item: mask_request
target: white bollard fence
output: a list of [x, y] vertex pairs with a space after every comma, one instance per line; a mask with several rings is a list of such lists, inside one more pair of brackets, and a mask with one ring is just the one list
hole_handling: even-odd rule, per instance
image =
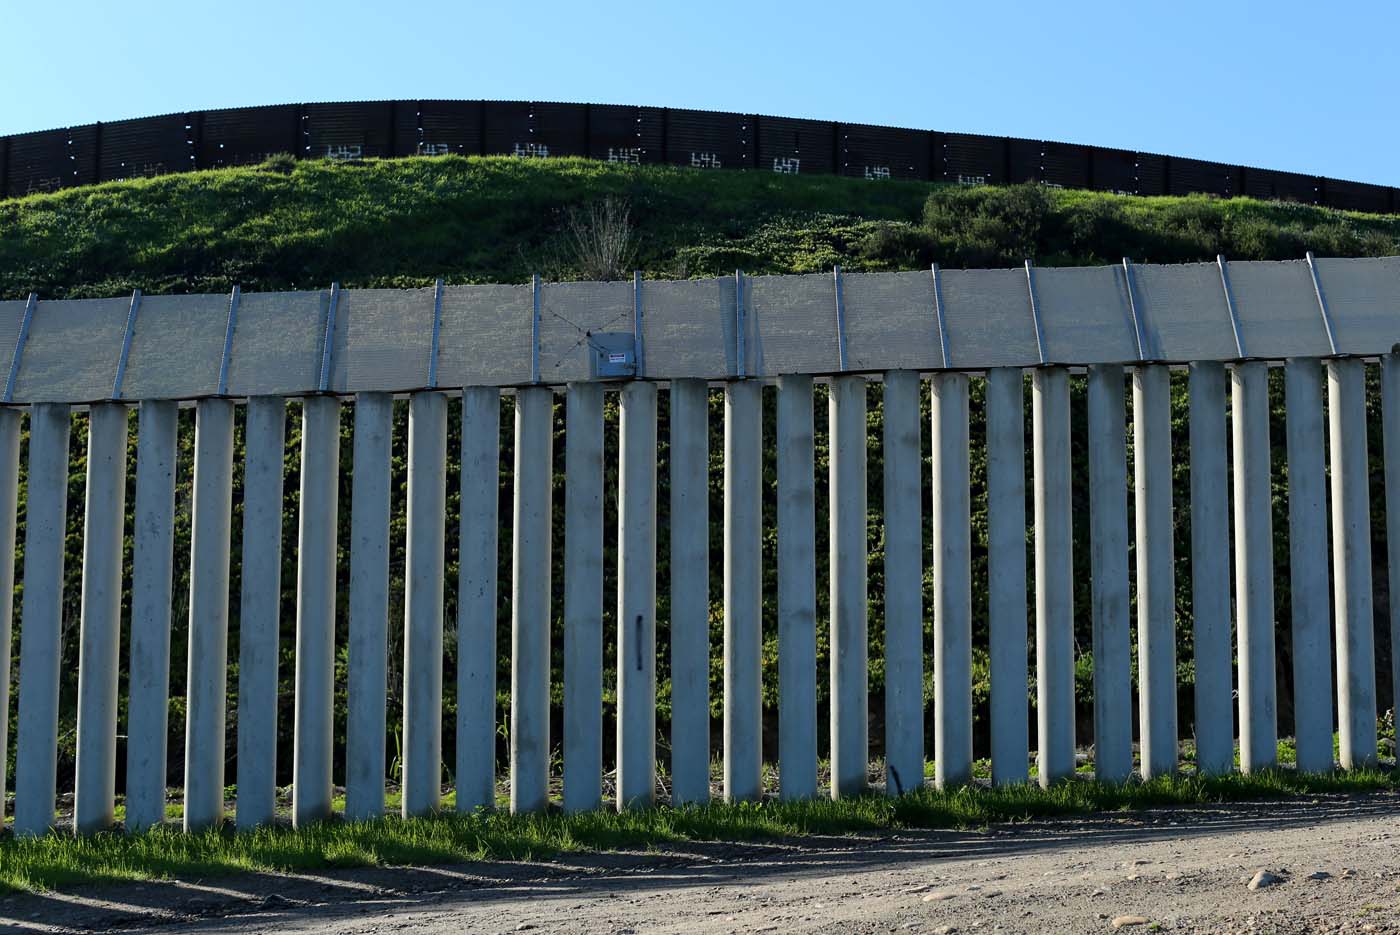
[[[88, 404], [84, 434], [63, 402], [0, 409], [0, 586], [12, 579], [17, 514], [24, 517], [14, 829], [24, 836], [49, 830], [71, 781], [71, 828], [84, 834], [112, 827], [123, 791], [126, 828], [139, 831], [165, 821], [172, 619], [182, 572], [189, 574], [183, 826], [201, 830], [225, 821], [225, 763], [236, 763], [236, 824], [249, 828], [278, 820], [277, 786], [292, 778], [290, 818], [297, 826], [332, 816], [334, 786], [344, 782], [346, 818], [378, 819], [396, 782], [404, 816], [433, 814], [450, 784], [461, 812], [498, 806], [497, 748], [508, 750], [509, 809], [533, 813], [559, 799], [568, 812], [709, 801], [712, 747], [725, 800], [854, 796], [867, 792], [873, 751], [889, 794], [975, 782], [983, 755], [996, 785], [1027, 782], [1031, 755], [1046, 787], [1080, 772], [1078, 738], [1091, 728], [1093, 775], [1104, 782], [1232, 770], [1237, 731], [1241, 771], [1276, 767], [1279, 732], [1292, 729], [1300, 771], [1331, 771], [1334, 729], [1344, 769], [1378, 762], [1376, 656], [1394, 652], [1400, 614], [1389, 600], [1390, 640], [1376, 643], [1367, 402], [1383, 402], [1388, 587], [1400, 580], [1399, 365], [1382, 358], [1379, 400], [1368, 400], [1368, 358], [1289, 357], [1275, 390], [1266, 360], [1114, 363], [852, 372], [835, 373], [731, 378], [714, 392], [698, 378], [443, 388], [431, 382], [396, 405], [392, 392], [322, 393], [299, 399], [300, 454], [288, 457], [287, 396], [207, 397], [195, 403], [191, 477], [184, 477], [177, 403], [141, 399], [138, 422], [119, 398]], [[1293, 714], [1279, 717], [1274, 574], [1287, 536]], [[283, 541], [289, 465], [298, 472], [294, 633], [283, 621]], [[82, 523], [81, 609], [69, 627], [64, 575], [65, 537]], [[236, 757], [227, 751], [230, 636], [237, 637]], [[86, 478], [85, 502], [70, 514], [70, 435]], [[1177, 636], [1192, 628], [1192, 690], [1178, 684]], [[291, 697], [279, 711], [279, 656], [295, 644]], [[60, 759], [60, 714], [77, 716], [74, 761]], [[872, 680], [870, 633], [883, 631], [883, 684]], [[76, 700], [63, 696], [62, 659], [77, 659]], [[191, 518], [189, 554], [173, 549], [180, 509]], [[444, 724], [446, 673], [454, 664], [455, 723]], [[295, 734], [291, 757], [278, 764], [279, 717]], [[129, 681], [119, 682], [119, 646], [130, 618]], [[344, 689], [345, 749], [335, 749], [337, 691]], [[1032, 394], [1029, 524], [1025, 394]], [[1278, 483], [1287, 494], [1287, 528], [1273, 522]], [[455, 406], [460, 405], [460, 458], [448, 455]], [[823, 395], [828, 408], [825, 449], [814, 418]], [[990, 674], [985, 705], [974, 694], [977, 671]], [[879, 384], [881, 429], [873, 432], [872, 384]], [[455, 731], [455, 761], [444, 762], [444, 730]], [[502, 407], [514, 416], [502, 463]], [[129, 422], [137, 425], [136, 463], [127, 461]], [[777, 763], [778, 788], [765, 787], [764, 762]], [[125, 490], [133, 472], [135, 497], [128, 531]], [[497, 656], [509, 621], [508, 674]], [[8, 606], [0, 609], [0, 638], [12, 636]], [[616, 413], [617, 458], [604, 440]], [[1287, 433], [1270, 430], [1280, 403]], [[19, 460], [27, 420], [28, 472]], [[238, 504], [241, 550], [231, 548]], [[243, 452], [234, 470], [241, 408]], [[242, 582], [231, 614], [233, 569]]]

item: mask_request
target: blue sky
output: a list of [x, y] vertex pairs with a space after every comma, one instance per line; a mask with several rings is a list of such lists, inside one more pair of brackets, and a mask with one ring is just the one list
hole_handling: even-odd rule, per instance
[[1000, 2], [740, 3], [725, 1], [584, 3], [312, 2], [253, 0], [220, 3], [156, 0], [120, 5], [83, 0], [0, 0], [0, 134], [193, 109], [289, 102], [391, 98], [495, 98], [625, 103], [742, 111], [1082, 142], [1400, 185], [1400, 121], [1394, 117], [1400, 73], [1395, 66], [1400, 3], [1305, 4], [1291, 0], [1169, 4]]

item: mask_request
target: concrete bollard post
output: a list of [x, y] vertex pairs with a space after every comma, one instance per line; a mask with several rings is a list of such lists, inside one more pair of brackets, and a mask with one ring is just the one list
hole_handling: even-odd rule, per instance
[[553, 391], [545, 387], [522, 388], [516, 396], [515, 488], [512, 599], [512, 650], [510, 751], [511, 761], [511, 809], [513, 813], [540, 811], [547, 807], [550, 758], [550, 726], [549, 719], [552, 448], [553, 422]]
[[1327, 532], [1322, 365], [1317, 359], [1289, 359], [1285, 368], [1291, 606], [1294, 690], [1294, 729], [1298, 770], [1308, 772], [1324, 772], [1333, 769], [1333, 716], [1330, 585]]
[[[0, 593], [14, 595], [14, 575], [19, 464], [22, 412], [17, 409], [0, 409]], [[7, 650], [0, 654], [0, 763], [8, 762], [13, 600], [0, 602], [0, 644]], [[4, 801], [8, 775], [6, 770], [0, 770], [0, 801]]]
[[[385, 775], [388, 673], [390, 487], [393, 423], [393, 398], [388, 393], [361, 393], [355, 397], [351, 505], [346, 747], [346, 793], [345, 816], [349, 821], [380, 818], [385, 812]], [[403, 801], [408, 801], [406, 782]]]
[[582, 382], [569, 384], [567, 392], [564, 595], [564, 671], [563, 802], [566, 812], [593, 810], [601, 806], [603, 654], [603, 519], [602, 506], [604, 415], [602, 384]]
[[[1400, 354], [1390, 353], [1381, 358], [1381, 374], [1384, 434], [1383, 439], [1388, 583], [1388, 594], [1400, 596]], [[1393, 711], [1400, 716], [1400, 599], [1390, 599], [1388, 603]]]
[[709, 692], [710, 657], [709, 540], [709, 477], [708, 388], [702, 380], [673, 380], [670, 391], [670, 446], [671, 676], [672, 680], [671, 767], [673, 804], [709, 801], [710, 733]]
[[1028, 662], [1025, 473], [1024, 376], [1018, 368], [995, 368], [987, 372], [985, 403], [986, 410], [988, 561], [989, 592], [988, 613], [991, 687], [990, 720], [993, 785], [1023, 784], [1028, 781], [1029, 725], [1027, 696]]
[[411, 395], [408, 434], [407, 532], [404, 621], [404, 763], [401, 811], [404, 817], [430, 814], [440, 806], [442, 770], [443, 584], [445, 552], [447, 400], [442, 393], [422, 392]]
[[495, 806], [498, 550], [498, 522], [500, 483], [500, 391], [493, 387], [466, 387], [462, 394], [459, 581], [458, 594], [457, 751], [456, 755], [457, 811], [464, 813]]
[[866, 388], [863, 376], [841, 376], [832, 378], [829, 406], [830, 457], [829, 461], [830, 517], [830, 683], [831, 795], [833, 799], [860, 794], [867, 790], [868, 742], [867, 532], [866, 425]]
[[56, 799], [56, 765], [67, 497], [70, 409], [66, 404], [41, 403], [31, 407], [26, 509], [15, 789], [14, 833], [17, 837], [41, 835], [53, 828]]
[[184, 828], [188, 831], [218, 826], [223, 821], [227, 672], [228, 610], [234, 409], [231, 400], [206, 398], [197, 404], [193, 478], [185, 762]]
[[724, 793], [726, 801], [753, 800], [761, 796], [762, 737], [761, 732], [762, 571], [761, 526], [762, 429], [760, 384], [750, 381], [730, 382], [725, 389], [724, 515]]
[[655, 801], [656, 628], [656, 535], [657, 391], [654, 382], [630, 382], [620, 392], [618, 524], [618, 628], [617, 808], [650, 807]]
[[1124, 369], [1117, 365], [1089, 366], [1087, 392], [1091, 575], [1094, 677], [1094, 752], [1095, 778], [1102, 782], [1117, 783], [1127, 780], [1133, 770], [1132, 689], [1126, 466]]
[[[886, 793], [897, 795], [922, 787], [924, 767], [923, 552], [920, 378], [915, 371], [890, 371], [884, 375], [884, 443], [885, 635], [885, 733]], [[965, 419], [962, 442], [965, 453], [967, 444]], [[965, 400], [966, 377], [962, 380]]]
[[119, 650], [120, 646], [127, 445], [127, 409], [123, 403], [102, 403], [90, 407], [84, 530], [80, 625], [76, 759], [73, 827], [76, 833], [87, 834], [110, 829], [114, 823]]
[[813, 380], [806, 375], [785, 375], [780, 378], [777, 394], [777, 545], [779, 676], [779, 745], [780, 795], [785, 799], [815, 798], [817, 791], [816, 616], [815, 490]]
[[293, 825], [299, 827], [331, 817], [336, 581], [340, 402], [335, 397], [319, 396], [303, 400], [296, 629], [296, 657], [294, 710]]
[[282, 577], [281, 562], [286, 406], [282, 397], [252, 397], [246, 409], [239, 640], [238, 744], [236, 822], [239, 829], [269, 824], [275, 819], [278, 677], [280, 648]]
[[1260, 361], [1237, 363], [1232, 370], [1232, 417], [1234, 465], [1235, 566], [1238, 633], [1240, 733], [1240, 766], [1245, 774], [1271, 768], [1277, 763], [1277, 732], [1274, 631], [1273, 573], [1268, 380], [1267, 365]]
[[1134, 471], [1136, 499], [1137, 613], [1138, 632], [1141, 775], [1146, 779], [1175, 774], [1178, 755], [1174, 550], [1172, 492], [1172, 455], [1169, 370], [1165, 365], [1146, 365], [1134, 370]]
[[968, 783], [972, 778], [971, 548], [968, 437], [968, 379], [963, 373], [939, 372], [932, 378], [932, 434], [934, 610], [935, 644], [935, 780], [940, 789]]
[[174, 401], [142, 401], [139, 412], [134, 523], [126, 762], [125, 829], [134, 833], [161, 824], [165, 818], [173, 553], [173, 522], [177, 458], [178, 410]]
[[1340, 763], [1346, 769], [1369, 767], [1377, 764], [1377, 720], [1371, 584], [1371, 541], [1365, 399], [1365, 366], [1360, 359], [1335, 359], [1328, 362], [1328, 372], [1332, 499], [1332, 521]]
[[1226, 380], [1224, 364], [1216, 362], [1190, 363], [1188, 380], [1191, 507], [1191, 562], [1194, 660], [1196, 677], [1194, 695], [1197, 768], [1202, 775], [1222, 775], [1234, 769], [1234, 727], [1232, 615], [1230, 587], [1230, 534], [1225, 393]]
[[1075, 768], [1072, 527], [1068, 374], [1063, 368], [1040, 368], [1033, 372], [1034, 489], [1035, 519], [1036, 625], [1038, 724], [1038, 777], [1043, 788], [1072, 775]]

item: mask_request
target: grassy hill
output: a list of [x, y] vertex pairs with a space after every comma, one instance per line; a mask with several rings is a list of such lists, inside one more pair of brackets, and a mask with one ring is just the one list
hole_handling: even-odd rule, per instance
[[633, 264], [651, 276], [683, 278], [744, 270], [757, 273], [808, 272], [838, 264], [861, 270], [1017, 265], [1029, 256], [1045, 266], [1114, 263], [1125, 255], [1146, 263], [1208, 260], [1220, 252], [1233, 259], [1296, 259], [1309, 249], [1329, 257], [1400, 253], [1400, 218], [1238, 198], [1139, 198], [1037, 187], [969, 188], [939, 184], [618, 165], [595, 161], [441, 157], [343, 164], [274, 159], [263, 165], [108, 184], [0, 202], [0, 297], [80, 297], [121, 294], [137, 286], [149, 293], [224, 291], [239, 282], [247, 290], [322, 288], [335, 279], [349, 286], [421, 286], [440, 276], [451, 282], [517, 282], [538, 271], [553, 279], [585, 277], [590, 271], [573, 234], [590, 207], [609, 200], [627, 211]]

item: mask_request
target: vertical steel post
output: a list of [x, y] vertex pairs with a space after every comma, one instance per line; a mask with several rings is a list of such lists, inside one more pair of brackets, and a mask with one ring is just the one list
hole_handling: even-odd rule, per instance
[[673, 380], [670, 391], [670, 455], [671, 673], [672, 683], [671, 764], [673, 804], [709, 801], [710, 734], [709, 693], [710, 655], [710, 601], [708, 388], [702, 380]]
[[988, 561], [989, 596], [988, 613], [991, 687], [990, 722], [993, 784], [1022, 784], [1028, 781], [1029, 724], [1027, 694], [1028, 670], [1024, 395], [1024, 376], [1019, 368], [995, 368], [987, 372], [985, 404], [986, 410]]
[[[0, 594], [14, 595], [14, 563], [22, 412], [18, 409], [0, 408]], [[13, 608], [12, 601], [0, 601], [0, 644], [6, 650], [0, 654], [0, 763], [8, 761]], [[6, 770], [0, 770], [0, 801], [4, 800], [8, 776]]]
[[617, 808], [649, 807], [655, 799], [656, 605], [656, 533], [657, 391], [654, 383], [633, 381], [621, 389], [619, 424], [618, 525], [617, 661], [618, 683], [617, 747]]
[[971, 782], [972, 766], [971, 544], [968, 437], [968, 379], [962, 373], [938, 372], [932, 378], [932, 439], [934, 608], [935, 652], [935, 778], [939, 789]]
[[[917, 371], [889, 371], [884, 376], [884, 439], [885, 639], [885, 737], [886, 789], [889, 794], [900, 794], [923, 786], [924, 755], [923, 576], [924, 563], [922, 510], [920, 380]], [[962, 427], [965, 452], [967, 426]]]
[[1067, 370], [1060, 368], [1041, 368], [1033, 371], [1033, 399], [1037, 690], [1038, 735], [1039, 741], [1038, 772], [1040, 784], [1046, 787], [1073, 774], [1075, 763], [1072, 528], [1070, 449], [1070, 408]]
[[761, 502], [762, 448], [761, 387], [754, 381], [729, 382], [725, 390], [724, 514], [724, 794], [727, 801], [756, 799], [761, 795], [762, 737], [761, 731], [762, 569], [762, 523]]
[[604, 419], [602, 384], [581, 382], [569, 384], [567, 391], [564, 595], [564, 668], [563, 805], [567, 811], [586, 811], [601, 806], [603, 654], [603, 515], [602, 508]]
[[817, 793], [816, 602], [814, 419], [813, 380], [804, 374], [781, 376], [777, 393], [777, 539], [779, 689], [779, 748], [780, 794], [785, 799], [814, 798]]
[[867, 564], [866, 383], [861, 376], [841, 376], [832, 379], [829, 405], [830, 573], [830, 681], [831, 797], [839, 798], [863, 793], [867, 787], [868, 743], [867, 665]]
[[458, 593], [457, 751], [456, 755], [457, 811], [466, 812], [495, 806], [497, 651], [498, 525], [500, 478], [500, 391], [494, 387], [466, 387], [462, 399], [459, 580]]
[[1172, 494], [1172, 456], [1169, 371], [1164, 364], [1140, 365], [1134, 371], [1133, 412], [1137, 582], [1137, 603], [1141, 772], [1144, 780], [1175, 773], [1178, 756], [1174, 550]]
[[[1383, 446], [1386, 522], [1388, 595], [1400, 595], [1400, 353], [1392, 353], [1381, 357], [1382, 417], [1384, 427]], [[1388, 599], [1392, 694], [1394, 709], [1400, 714], [1400, 599]]]
[[546, 387], [521, 388], [516, 397], [515, 483], [512, 594], [512, 645], [510, 754], [511, 758], [511, 812], [542, 811], [548, 804], [550, 753], [549, 697], [553, 391]]

